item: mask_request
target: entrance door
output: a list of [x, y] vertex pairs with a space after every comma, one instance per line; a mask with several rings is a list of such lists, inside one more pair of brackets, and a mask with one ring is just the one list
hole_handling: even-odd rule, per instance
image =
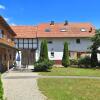
[[26, 66], [29, 65], [33, 65], [35, 60], [35, 50], [31, 49], [33, 50], [29, 49], [25, 49], [23, 50], [22, 51], [22, 65]]

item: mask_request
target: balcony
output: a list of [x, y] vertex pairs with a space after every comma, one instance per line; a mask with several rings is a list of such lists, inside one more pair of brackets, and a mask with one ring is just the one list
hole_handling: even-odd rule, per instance
[[14, 47], [15, 45], [15, 44], [12, 40], [4, 38], [0, 38], [0, 43], [2, 43], [9, 46]]

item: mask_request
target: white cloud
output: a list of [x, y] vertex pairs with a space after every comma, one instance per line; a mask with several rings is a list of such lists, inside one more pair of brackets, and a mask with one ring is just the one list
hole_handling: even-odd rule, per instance
[[5, 10], [5, 6], [0, 4], [0, 9], [1, 9]]
[[12, 26], [16, 26], [16, 24], [14, 23], [9, 24]]
[[9, 19], [10, 18], [5, 17], [4, 18], [8, 23]]

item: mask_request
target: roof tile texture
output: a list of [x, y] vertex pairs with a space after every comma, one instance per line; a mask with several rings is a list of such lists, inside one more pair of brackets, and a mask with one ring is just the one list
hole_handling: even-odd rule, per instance
[[[37, 38], [42, 38], [57, 37], [55, 38], [60, 37], [93, 37], [91, 36], [95, 35], [95, 28], [92, 24], [88, 23], [68, 23], [68, 25], [64, 25], [64, 23], [55, 23], [54, 25], [50, 25], [50, 23], [41, 23], [43, 24], [39, 24], [38, 26], [12, 26], [12, 28], [15, 32], [17, 34], [16, 38], [34, 38], [39, 37]], [[85, 32], [81, 32], [81, 28], [83, 28], [87, 31]], [[61, 32], [60, 30], [62, 29], [66, 29], [66, 32]], [[45, 32], [46, 29], [50, 29], [50, 32]]]

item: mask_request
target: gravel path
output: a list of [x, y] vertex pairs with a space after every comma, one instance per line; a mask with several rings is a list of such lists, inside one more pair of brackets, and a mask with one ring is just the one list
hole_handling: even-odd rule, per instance
[[32, 76], [34, 75], [30, 76], [32, 75], [28, 76], [12, 76], [8, 77], [10, 76], [5, 77], [5, 79], [23, 79], [21, 78], [26, 79], [27, 78], [28, 79], [35, 78], [33, 79], [42, 78], [68, 78], [72, 79], [70, 78], [75, 79], [96, 79], [100, 80], [100, 77], [90, 76], [48, 76], [36, 75]]
[[[3, 85], [4, 89], [5, 97], [7, 97], [7, 100], [44, 100], [48, 99], [39, 91], [37, 84], [37, 78], [32, 78], [32, 76], [34, 77], [35, 75], [35, 77], [39, 75], [36, 73], [31, 72], [25, 73], [27, 72], [18, 73], [10, 71], [9, 73], [6, 73], [3, 75], [2, 76]], [[14, 77], [14, 78], [9, 80], [10, 77]]]

